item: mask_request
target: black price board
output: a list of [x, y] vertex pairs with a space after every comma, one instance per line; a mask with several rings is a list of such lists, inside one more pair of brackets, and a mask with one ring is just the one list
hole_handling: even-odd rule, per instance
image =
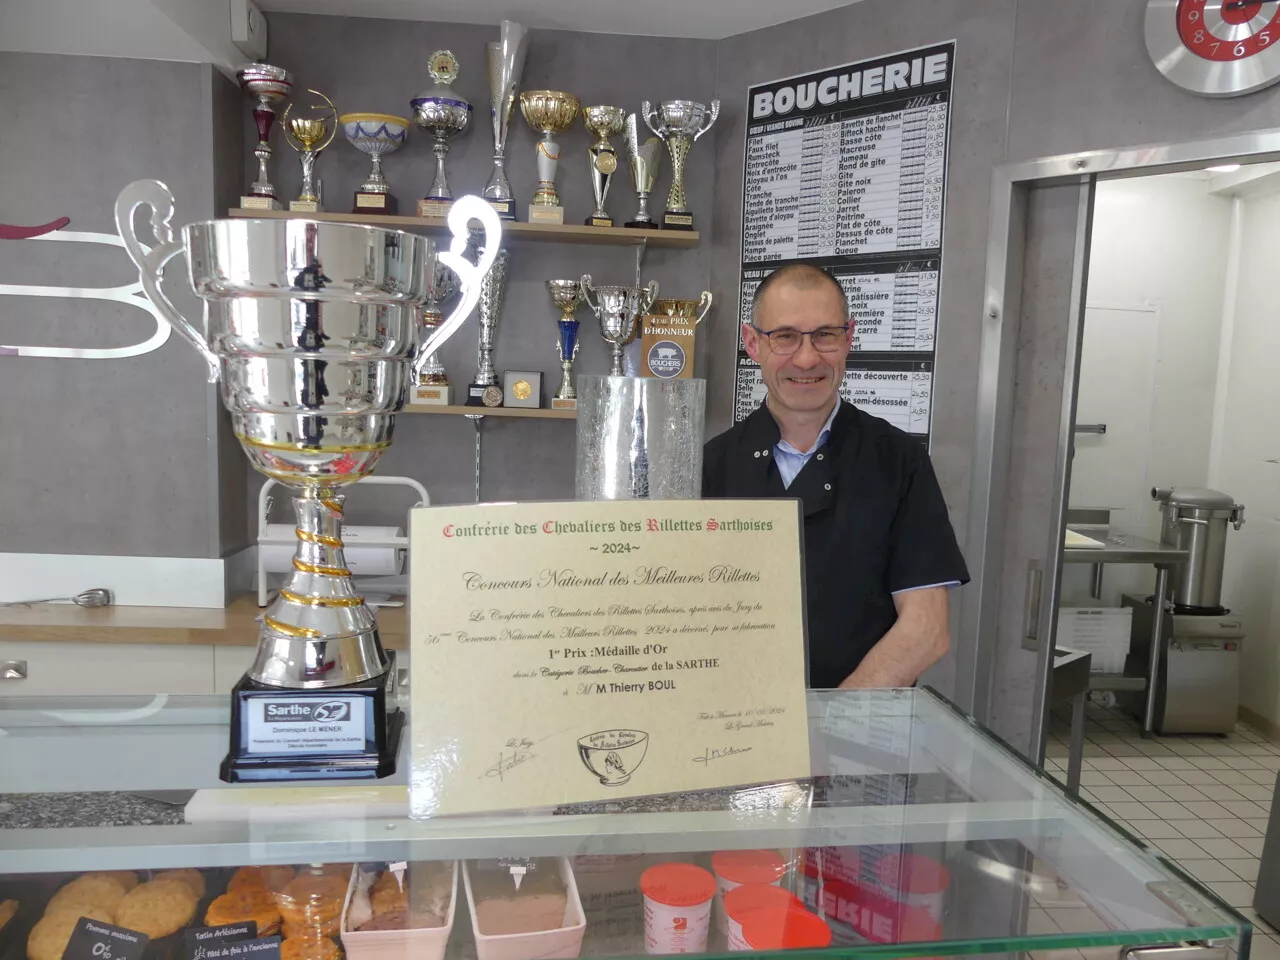
[[188, 955], [189, 960], [279, 960], [281, 939], [278, 935], [258, 938], [237, 940], [220, 939], [205, 941], [196, 948], [197, 952]]
[[150, 940], [146, 935], [104, 922], [81, 917], [78, 921], [63, 953], [63, 960], [140, 960]]
[[208, 955], [208, 949], [222, 942], [247, 940], [257, 938], [257, 925], [255, 921], [247, 921], [219, 926], [190, 928], [184, 932], [185, 954], [187, 960], [201, 960]]

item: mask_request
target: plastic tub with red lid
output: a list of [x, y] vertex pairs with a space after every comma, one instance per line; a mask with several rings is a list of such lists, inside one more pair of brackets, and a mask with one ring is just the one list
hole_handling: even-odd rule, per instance
[[742, 935], [745, 950], [760, 951], [825, 948], [831, 944], [832, 936], [831, 930], [821, 918], [804, 909], [793, 907], [783, 911], [769, 910], [757, 911], [748, 916], [743, 924]]
[[713, 853], [712, 866], [718, 885], [716, 899], [719, 905], [717, 913], [717, 926], [721, 933], [728, 934], [727, 920], [723, 906], [723, 897], [729, 891], [743, 884], [777, 884], [785, 874], [787, 865], [777, 850], [768, 849], [722, 851]]
[[950, 873], [944, 865], [933, 859], [919, 854], [887, 855], [876, 864], [877, 881], [886, 896], [903, 904], [925, 909], [935, 921], [941, 921], [944, 910], [945, 895], [950, 883]]
[[640, 889], [644, 896], [645, 950], [647, 954], [658, 955], [705, 952], [712, 904], [716, 893], [716, 878], [703, 868], [687, 863], [666, 863], [647, 868], [640, 877]]
[[740, 885], [724, 895], [724, 912], [727, 922], [727, 943], [730, 950], [746, 950], [742, 938], [742, 925], [749, 916], [758, 911], [765, 910], [784, 911], [792, 908], [803, 909], [804, 905], [801, 900], [788, 890], [770, 884], [751, 883]]

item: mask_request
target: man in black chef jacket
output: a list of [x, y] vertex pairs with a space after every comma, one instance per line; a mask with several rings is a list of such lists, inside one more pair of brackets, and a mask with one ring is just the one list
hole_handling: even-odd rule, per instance
[[969, 579], [925, 445], [895, 427], [840, 400], [838, 392], [853, 334], [845, 293], [831, 274], [811, 266], [793, 263], [770, 274], [755, 291], [751, 322], [742, 327], [746, 352], [759, 364], [768, 392], [766, 400], [749, 418], [705, 444], [703, 496], [734, 498], [790, 497], [802, 500], [809, 645], [809, 685], [815, 688], [860, 688], [910, 685], [948, 650], [948, 591]]

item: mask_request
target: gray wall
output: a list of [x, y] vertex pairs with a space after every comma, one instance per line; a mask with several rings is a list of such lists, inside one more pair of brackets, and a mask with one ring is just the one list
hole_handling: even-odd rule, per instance
[[[455, 196], [481, 191], [491, 171], [493, 146], [485, 69], [485, 43], [498, 37], [497, 27], [273, 14], [271, 61], [294, 73], [296, 101], [304, 102], [306, 87], [322, 91], [342, 111], [374, 111], [412, 117], [408, 102], [431, 83], [425, 70], [431, 51], [450, 48], [461, 64], [456, 88], [474, 105], [470, 129], [452, 140], [447, 169]], [[583, 104], [608, 103], [638, 112], [642, 100], [689, 98], [710, 101], [715, 89], [716, 43], [707, 41], [534, 30], [521, 89], [561, 89], [578, 96]], [[543, 281], [591, 274], [597, 283], [635, 283], [634, 249], [541, 243], [512, 243], [505, 305], [497, 332], [494, 363], [499, 370], [543, 371], [543, 405], [548, 405], [561, 376], [555, 350], [557, 311], [553, 309]], [[573, 497], [574, 422], [489, 418], [483, 423], [482, 492], [483, 499], [549, 499]], [[378, 472], [410, 476], [424, 483], [436, 504], [474, 500], [475, 428], [465, 418], [409, 414], [398, 417], [394, 444]], [[693, 251], [651, 249], [644, 255], [643, 280], [657, 279], [661, 294], [694, 300], [709, 284], [712, 249], [709, 241], [716, 134], [715, 127], [692, 150], [687, 173], [691, 203], [705, 240]], [[581, 223], [595, 206], [587, 173], [586, 147], [594, 140], [579, 122], [560, 138], [562, 151], [557, 184], [568, 223]], [[411, 213], [431, 183], [434, 167], [430, 135], [414, 127], [407, 146], [383, 162], [402, 213]], [[349, 211], [353, 193], [369, 172], [369, 161], [339, 136], [317, 162], [329, 211]], [[507, 169], [523, 220], [536, 185], [535, 134], [515, 105], [507, 146]], [[440, 352], [458, 399], [476, 370], [477, 324], [473, 318]], [[575, 373], [607, 373], [607, 349], [587, 307], [580, 310], [582, 345]], [[349, 513], [356, 523], [403, 522], [401, 497], [380, 507], [381, 492], [355, 492]], [[293, 152], [278, 138], [272, 176], [284, 199], [297, 194], [301, 171]], [[618, 225], [633, 216], [636, 202], [626, 164], [621, 164], [606, 205]], [[661, 210], [671, 174], [666, 157], [656, 196]]]
[[[157, 351], [124, 360], [79, 360], [0, 357], [0, 421], [7, 446], [0, 478], [0, 551], [214, 557], [239, 545], [220, 530], [218, 502], [244, 490], [242, 471], [224, 475], [225, 488], [215, 487], [219, 458], [209, 442], [213, 394], [204, 383], [204, 362], [176, 335]], [[28, 226], [70, 216], [69, 230], [114, 233], [113, 205], [119, 189], [136, 178], [155, 177], [167, 183], [177, 198], [177, 221], [213, 217], [217, 134], [211, 102], [231, 84], [203, 64], [8, 53], [0, 55], [0, 128], [11, 132], [0, 140], [0, 221]], [[144, 311], [98, 301], [0, 296], [0, 343], [69, 346], [119, 346], [144, 340], [154, 327]], [[118, 248], [37, 241], [0, 241], [0, 284], [115, 286], [137, 277], [132, 265]], [[174, 295], [181, 310], [195, 311], [194, 297]], [[169, 289], [180, 290], [179, 270], [169, 270]]]

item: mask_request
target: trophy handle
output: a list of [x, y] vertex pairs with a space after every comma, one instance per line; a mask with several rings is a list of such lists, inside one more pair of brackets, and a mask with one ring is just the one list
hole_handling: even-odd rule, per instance
[[642, 315], [647, 314], [658, 297], [659, 287], [658, 281], [652, 279], [646, 286], [647, 299], [642, 298], [642, 305], [637, 315]]
[[590, 274], [585, 274], [581, 277], [580, 284], [580, 289], [583, 302], [594, 312], [598, 312], [598, 301], [593, 303], [590, 296], [591, 292], [594, 288], [592, 284], [592, 278]]
[[642, 102], [641, 113], [648, 128], [657, 136], [661, 137], [661, 135], [651, 119], [650, 114], [652, 113], [656, 118], [657, 112], [651, 102], [646, 100]]
[[[313, 94], [325, 101], [328, 106], [330, 115], [329, 134], [328, 138], [319, 146], [314, 151], [318, 154], [328, 147], [336, 135], [337, 127], [339, 126], [336, 108], [332, 101], [326, 96], [318, 91], [308, 88], [308, 92]], [[719, 100], [713, 102], [715, 111], [718, 111]], [[711, 126], [708, 122], [707, 127]]]
[[694, 135], [693, 140], [695, 141], [708, 131], [717, 120], [720, 109], [720, 99], [713, 99], [709, 106], [708, 117], [706, 121], [699, 131]]
[[712, 306], [713, 296], [710, 291], [703, 291], [700, 298], [699, 305], [699, 310], [694, 323], [695, 327], [702, 322]]
[[[218, 357], [210, 348], [202, 335], [171, 303], [161, 286], [164, 265], [171, 259], [184, 251], [184, 244], [174, 240], [170, 221], [174, 212], [174, 197], [165, 184], [156, 180], [139, 180], [127, 185], [118, 196], [115, 207], [115, 221], [126, 251], [139, 270], [141, 284], [147, 297], [174, 330], [187, 339], [206, 361], [209, 367], [208, 383], [217, 382], [220, 368]], [[133, 221], [135, 209], [144, 204], [150, 208], [150, 223], [158, 244], [148, 251], [137, 237]]]
[[284, 112], [281, 116], [280, 121], [280, 125], [282, 133], [287, 144], [296, 152], [300, 152], [301, 148], [294, 140], [290, 132], [290, 128], [288, 124], [288, 118], [293, 104], [292, 101], [286, 105]]
[[[457, 275], [460, 295], [452, 312], [434, 331], [421, 347], [419, 361], [415, 363], [415, 374], [420, 363], [447, 341], [468, 317], [480, 298], [481, 284], [499, 252], [502, 230], [498, 215], [490, 204], [476, 196], [470, 195], [455, 200], [449, 212], [448, 221], [453, 238], [449, 250], [438, 254], [438, 260]], [[483, 246], [478, 250], [477, 263], [473, 264], [462, 255], [468, 245], [470, 234], [469, 225], [472, 220], [479, 220], [484, 231]]]

